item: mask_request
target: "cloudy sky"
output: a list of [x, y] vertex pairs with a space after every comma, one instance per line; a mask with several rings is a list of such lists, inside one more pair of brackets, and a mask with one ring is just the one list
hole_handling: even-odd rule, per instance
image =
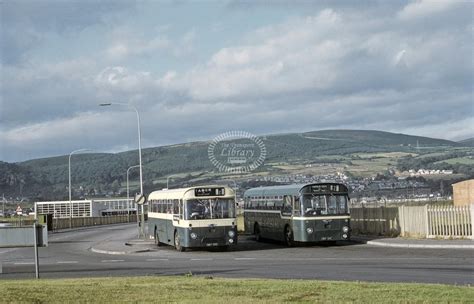
[[109, 102], [129, 103], [140, 110], [143, 147], [207, 139], [229, 130], [241, 130], [260, 135], [267, 134], [341, 128], [382, 130], [456, 140], [474, 136], [473, 65], [473, 4], [469, 1], [356, 1], [264, 1], [75, 1], [6, 0], [1, 3], [1, 83], [0, 160], [12, 162], [35, 158], [67, 154], [75, 149], [86, 148], [108, 153], [137, 148], [136, 116], [131, 108], [122, 106], [98, 107], [98, 103]]

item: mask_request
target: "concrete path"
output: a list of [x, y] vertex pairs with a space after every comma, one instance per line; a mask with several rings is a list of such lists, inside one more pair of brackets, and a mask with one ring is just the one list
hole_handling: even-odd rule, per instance
[[[394, 238], [382, 238], [360, 237], [353, 237], [352, 242], [361, 243], [374, 246], [419, 249], [474, 249], [474, 240], [446, 240]], [[95, 244], [91, 248], [92, 252], [115, 255], [124, 255], [136, 253], [151, 252], [159, 250], [155, 245], [153, 240], [144, 240], [133, 238], [127, 240], [110, 240]], [[234, 249], [237, 251], [240, 249], [236, 248]]]

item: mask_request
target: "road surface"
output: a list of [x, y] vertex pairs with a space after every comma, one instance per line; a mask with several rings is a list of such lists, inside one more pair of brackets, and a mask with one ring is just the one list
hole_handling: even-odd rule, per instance
[[[319, 245], [288, 248], [277, 242], [255, 242], [251, 236], [240, 236], [238, 247], [226, 252], [194, 250], [179, 253], [169, 246], [156, 247], [149, 245], [154, 251], [121, 255], [100, 254], [90, 250], [94, 247], [104, 248], [111, 244], [122, 244], [136, 236], [137, 230], [135, 224], [125, 224], [89, 228], [80, 230], [49, 234], [49, 247], [39, 248], [40, 264], [40, 274], [42, 278], [160, 275], [180, 275], [187, 274], [237, 278], [276, 278], [397, 282], [412, 282], [458, 284], [474, 284], [474, 251], [469, 249], [419, 249], [387, 248], [353, 243], [346, 245], [327, 246]], [[34, 255], [33, 248], [0, 249], [0, 262], [4, 265], [0, 279], [27, 278], [34, 278]]]

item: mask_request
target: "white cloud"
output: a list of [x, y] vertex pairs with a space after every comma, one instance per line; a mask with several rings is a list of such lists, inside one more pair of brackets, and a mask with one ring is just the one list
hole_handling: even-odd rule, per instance
[[257, 30], [252, 42], [244, 46], [240, 46], [224, 48], [215, 53], [205, 65], [196, 68], [184, 76], [184, 83], [188, 83], [190, 95], [199, 100], [234, 97], [260, 94], [276, 94], [280, 92], [317, 88], [327, 88], [335, 79], [337, 72], [339, 59], [349, 53], [349, 42], [334, 35], [329, 35], [329, 32], [336, 33], [341, 32], [342, 20], [340, 15], [331, 10], [324, 10], [318, 15], [290, 21], [284, 24]]
[[462, 1], [456, 0], [418, 0], [413, 2], [406, 5], [398, 14], [399, 17], [404, 20], [410, 19], [421, 18], [437, 14], [447, 10], [463, 2]]
[[143, 39], [139, 39], [136, 37], [125, 38], [123, 37], [119, 40], [114, 42], [111, 46], [107, 48], [105, 52], [106, 58], [108, 58], [115, 61], [122, 60], [129, 56], [138, 56], [149, 55], [170, 48], [171, 46], [169, 39], [165, 37], [157, 36], [150, 40]]
[[399, 52], [398, 52], [394, 58], [393, 63], [393, 65], [400, 65], [405, 66], [407, 65], [404, 56], [406, 52], [406, 50], [404, 49]]
[[[117, 117], [117, 115], [104, 115], [89, 112], [81, 114], [71, 118], [65, 118], [36, 123], [31, 124], [7, 130], [0, 131], [0, 137], [3, 141], [8, 143], [4, 152], [10, 155], [3, 155], [3, 159], [22, 158], [29, 154], [29, 149], [23, 149], [23, 147], [34, 147], [41, 150], [50, 152], [52, 154], [67, 153], [67, 151], [77, 148], [90, 148], [95, 149], [97, 146], [96, 142], [106, 141], [107, 135], [111, 136], [113, 133], [109, 127]], [[15, 151], [15, 155], [9, 154]], [[121, 113], [122, 117], [125, 114]]]
[[400, 128], [394, 129], [398, 132], [402, 132], [408, 134], [438, 138], [450, 140], [461, 140], [473, 137], [473, 133], [472, 128], [468, 128], [474, 126], [474, 117], [465, 118], [460, 120], [446, 120], [440, 117], [440, 121], [435, 124], [430, 124], [419, 126], [415, 126], [408, 128]]

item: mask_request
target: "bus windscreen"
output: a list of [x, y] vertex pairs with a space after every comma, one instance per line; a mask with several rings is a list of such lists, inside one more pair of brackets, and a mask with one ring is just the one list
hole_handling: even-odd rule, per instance
[[200, 219], [210, 219], [235, 218], [235, 201], [232, 199], [215, 198], [217, 199], [191, 199], [186, 201], [185, 212], [185, 219], [189, 220]]
[[343, 214], [348, 214], [348, 200], [347, 195], [313, 195], [307, 194], [303, 195], [302, 206], [302, 212], [304, 216], [334, 215]]

